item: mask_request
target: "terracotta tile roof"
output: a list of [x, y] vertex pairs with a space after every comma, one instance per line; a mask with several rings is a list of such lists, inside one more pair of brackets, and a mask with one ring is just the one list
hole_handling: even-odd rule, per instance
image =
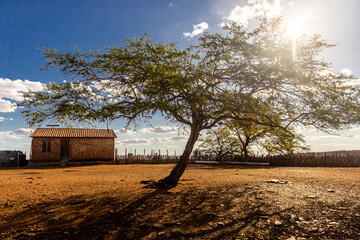
[[30, 134], [30, 137], [53, 137], [74, 138], [115, 138], [117, 137], [114, 132], [113, 130], [103, 129], [86, 129], [66, 128], [39, 128]]

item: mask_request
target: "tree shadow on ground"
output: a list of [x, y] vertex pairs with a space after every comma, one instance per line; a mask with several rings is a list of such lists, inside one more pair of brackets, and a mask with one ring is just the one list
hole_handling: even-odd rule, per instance
[[312, 232], [304, 226], [298, 224], [292, 215], [296, 212], [292, 207], [281, 208], [268, 199], [261, 198], [255, 190], [239, 184], [228, 186], [195, 190], [188, 190], [181, 192], [158, 189], [149, 191], [141, 196], [137, 196], [132, 200], [121, 195], [107, 192], [96, 195], [84, 195], [72, 196], [65, 199], [46, 202], [27, 207], [13, 216], [4, 220], [0, 227], [1, 238], [28, 239], [237, 239], [284, 239], [294, 236], [316, 239], [332, 238], [340, 236], [345, 238], [353, 237], [353, 235], [342, 235], [335, 230], [326, 233], [322, 232]]

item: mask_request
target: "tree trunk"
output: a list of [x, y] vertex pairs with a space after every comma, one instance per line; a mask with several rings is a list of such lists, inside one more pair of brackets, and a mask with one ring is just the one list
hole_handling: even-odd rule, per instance
[[243, 147], [244, 158], [246, 162], [248, 159], [248, 151], [249, 139], [250, 138], [246, 137], [246, 140]]
[[171, 188], [177, 185], [180, 178], [184, 172], [188, 164], [191, 153], [196, 142], [199, 136], [201, 130], [201, 126], [192, 126], [190, 135], [182, 155], [180, 158], [178, 163], [171, 172], [170, 175], [161, 180], [157, 183], [157, 187], [166, 188]]

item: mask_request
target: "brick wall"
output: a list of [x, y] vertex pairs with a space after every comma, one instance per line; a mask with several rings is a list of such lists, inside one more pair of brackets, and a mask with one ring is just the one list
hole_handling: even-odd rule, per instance
[[[32, 151], [31, 162], [51, 162], [60, 161], [61, 157], [61, 140], [69, 140], [70, 142], [69, 161], [101, 160], [114, 160], [114, 138], [63, 138], [46, 138], [34, 137], [32, 141]], [[42, 153], [42, 145], [44, 140], [51, 141], [51, 149], [50, 153]]]
[[70, 160], [76, 161], [81, 160], [114, 160], [114, 138], [75, 138], [70, 140]]
[[[61, 153], [60, 151], [61, 147], [61, 139], [57, 138], [33, 138], [32, 142], [31, 161], [38, 162], [60, 161]], [[49, 141], [51, 141], [51, 151], [48, 153], [43, 153], [42, 150], [43, 142], [44, 140]]]

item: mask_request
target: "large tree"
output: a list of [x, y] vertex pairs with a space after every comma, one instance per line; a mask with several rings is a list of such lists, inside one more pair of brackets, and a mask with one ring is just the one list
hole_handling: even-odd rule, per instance
[[43, 48], [43, 53], [49, 61], [45, 68], [60, 67], [61, 71], [74, 77], [72, 81], [59, 84], [51, 83], [46, 86], [43, 92], [31, 92], [25, 96], [25, 100], [21, 105], [27, 108], [23, 112], [30, 125], [40, 124], [48, 119], [54, 119], [63, 124], [78, 122], [110, 121], [120, 118], [127, 118], [130, 124], [139, 119], [149, 119], [158, 111], [169, 120], [186, 126], [190, 133], [185, 149], [178, 163], [169, 176], [159, 181], [158, 186], [169, 187], [175, 186], [186, 168], [194, 145], [198, 138], [201, 130], [210, 129], [227, 116], [227, 111], [221, 102], [208, 98], [217, 94], [214, 88], [220, 81], [210, 74], [215, 65], [210, 65], [206, 59], [201, 59], [199, 51], [191, 53], [192, 47], [185, 51], [177, 50], [174, 43], [153, 44], [149, 36], [125, 40], [123, 46], [108, 48], [106, 54], [98, 51], [85, 53], [79, 51], [60, 53], [55, 49], [49, 49]]
[[73, 77], [72, 81], [58, 84], [51, 83], [46, 86], [43, 92], [25, 94], [25, 99], [21, 104], [24, 109], [23, 114], [30, 125], [37, 125], [50, 118], [62, 123], [70, 121], [88, 122], [114, 120], [118, 118], [126, 118], [131, 122], [140, 119], [150, 118], [156, 112], [160, 112], [170, 120], [187, 126], [190, 131], [189, 138], [179, 162], [172, 171], [169, 176], [159, 181], [159, 186], [174, 187], [186, 168], [192, 149], [202, 130], [211, 128], [224, 119], [234, 119], [240, 123], [253, 123], [286, 130], [288, 126], [299, 124], [310, 125], [325, 131], [339, 129], [359, 122], [359, 90], [343, 83], [343, 75], [331, 73], [331, 65], [318, 58], [323, 49], [333, 46], [328, 44], [317, 35], [297, 39], [296, 57], [293, 53], [293, 42], [286, 37], [284, 24], [281, 19], [267, 20], [263, 19], [255, 29], [249, 31], [235, 24], [226, 28], [223, 34], [206, 34], [199, 40], [199, 44], [183, 51], [177, 49], [174, 43], [153, 44], [148, 36], [127, 40], [119, 47], [110, 47], [103, 53], [98, 51], [82, 52], [78, 50], [71, 52], [60, 52], [55, 49], [41, 49], [48, 60], [46, 67], [59, 67], [61, 71]]

